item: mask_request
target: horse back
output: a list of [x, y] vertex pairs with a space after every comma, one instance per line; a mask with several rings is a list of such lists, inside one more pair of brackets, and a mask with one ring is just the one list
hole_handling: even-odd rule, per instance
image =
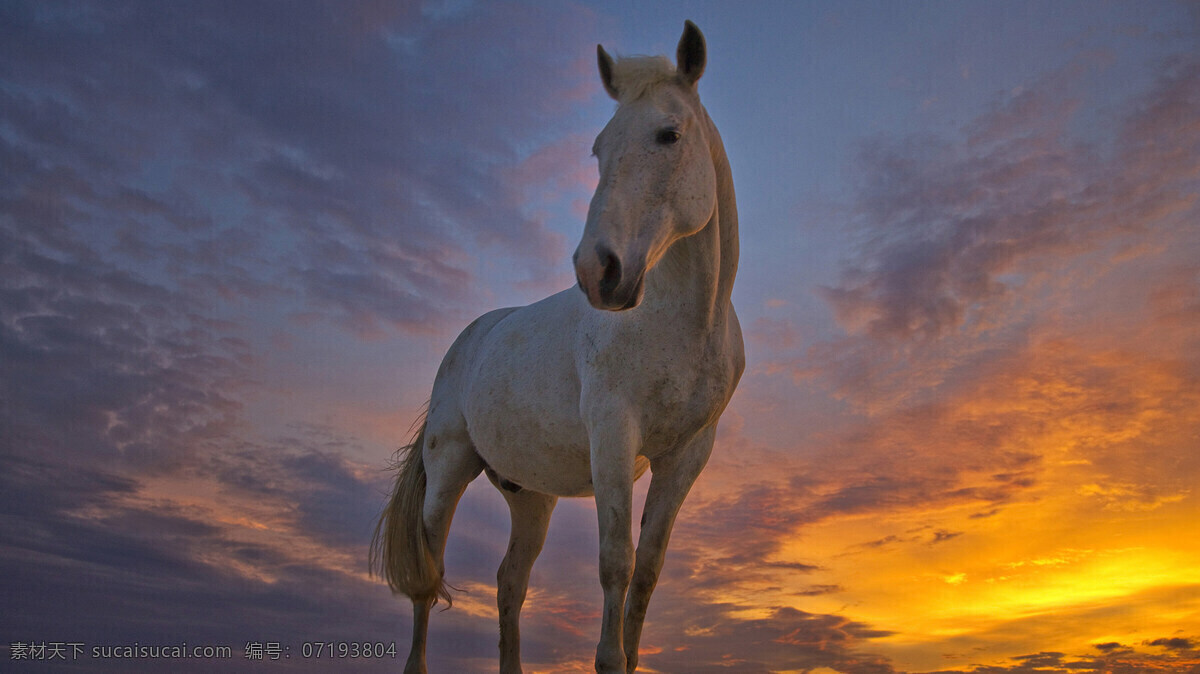
[[435, 407], [452, 400], [461, 413], [461, 400], [459, 395], [466, 387], [466, 379], [473, 368], [482, 343], [495, 325], [519, 307], [507, 307], [490, 311], [475, 319], [460, 333], [446, 353], [440, 365], [435, 379], [430, 406], [431, 413]]

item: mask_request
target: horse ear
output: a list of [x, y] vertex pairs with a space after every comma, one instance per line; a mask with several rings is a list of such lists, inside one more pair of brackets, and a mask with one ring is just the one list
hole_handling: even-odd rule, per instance
[[694, 86], [704, 72], [706, 61], [706, 44], [702, 33], [692, 21], [687, 20], [677, 48], [677, 71], [686, 82]]
[[607, 93], [614, 99], [619, 99], [618, 91], [613, 83], [613, 59], [604, 49], [599, 43], [597, 46], [597, 60], [602, 82]]

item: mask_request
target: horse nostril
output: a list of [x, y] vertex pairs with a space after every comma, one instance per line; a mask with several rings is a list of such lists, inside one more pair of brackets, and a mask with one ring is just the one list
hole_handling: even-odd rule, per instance
[[615, 254], [607, 248], [597, 244], [596, 251], [600, 264], [604, 271], [603, 276], [599, 284], [599, 289], [602, 296], [610, 296], [615, 290], [620, 283], [622, 274], [621, 263]]

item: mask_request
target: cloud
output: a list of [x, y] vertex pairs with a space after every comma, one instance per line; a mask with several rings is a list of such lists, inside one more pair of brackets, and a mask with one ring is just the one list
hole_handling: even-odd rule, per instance
[[840, 283], [822, 289], [845, 330], [885, 341], [934, 340], [964, 329], [975, 335], [997, 323], [996, 314], [1009, 306], [1001, 302], [1049, 265], [1103, 247], [1115, 237], [1147, 234], [1195, 208], [1196, 196], [1193, 180], [1200, 138], [1196, 132], [1198, 65], [1188, 60], [1170, 66], [1144, 104], [1121, 123], [1114, 148], [1107, 149], [1080, 142], [1069, 133], [1079, 109], [1075, 66], [1003, 99], [965, 129], [965, 144], [932, 137], [893, 140], [880, 138], [863, 146], [856, 169], [861, 182], [857, 224], [864, 240], [858, 259], [848, 264]]
[[1165, 495], [1153, 493], [1159, 490], [1146, 485], [1117, 484], [1106, 486], [1095, 484], [1087, 484], [1080, 487], [1078, 491], [1081, 495], [1096, 497], [1103, 501], [1106, 510], [1135, 512], [1143, 512], [1155, 510], [1167, 504], [1180, 502], [1190, 496], [1190, 491], [1186, 490], [1173, 494]]
[[167, 467], [192, 452], [197, 445], [221, 436], [236, 426], [240, 405], [229, 392], [245, 380], [251, 357], [246, 343], [217, 323], [199, 315], [197, 302], [98, 260], [68, 265], [37, 249], [24, 237], [4, 228], [0, 230], [6, 272], [0, 280], [0, 348], [6, 365], [0, 396], [4, 399], [6, 428], [3, 450], [6, 455], [68, 457], [87, 462], [124, 461], [150, 469]]
[[710, 604], [698, 606], [694, 605], [680, 611], [655, 611], [657, 619], [643, 637], [643, 664], [660, 671], [716, 672], [720, 671], [763, 672], [786, 670], [810, 670], [825, 666], [838, 671], [871, 672], [895, 672], [885, 660], [859, 652], [872, 638], [886, 637], [888, 633], [837, 616], [813, 614], [790, 608], [765, 609], [751, 616], [730, 605]]
[[[1200, 656], [1189, 638], [1158, 638], [1139, 645], [1127, 645], [1116, 642], [1095, 643], [1094, 648], [1100, 651], [1100, 656], [1088, 653], [1071, 654], [1049, 651], [1009, 658], [1009, 664], [999, 665], [973, 665], [966, 669], [940, 670], [928, 674], [1029, 674], [1036, 672], [1055, 674], [1065, 674], [1078, 672], [1134, 674], [1152, 671], [1171, 671], [1191, 673], [1200, 671]], [[1161, 647], [1177, 652], [1165, 654], [1143, 646]]]
[[[359, 5], [334, 14], [319, 6], [280, 15], [277, 8], [255, 4], [153, 7], [82, 3], [72, 12], [14, 5], [5, 9], [5, 130], [0, 157], [20, 177], [5, 189], [5, 213], [40, 245], [69, 254], [97, 256], [156, 280], [186, 286], [191, 294], [291, 304], [295, 313], [314, 312], [364, 337], [396, 328], [420, 333], [469, 319], [477, 256], [499, 252], [524, 262], [510, 282], [559, 279], [566, 243], [528, 204], [591, 166], [573, 139], [560, 148], [558, 121], [597, 89], [590, 69], [583, 80], [578, 59], [557, 52], [588, 43], [589, 16], [563, 9], [555, 19], [518, 9], [483, 8], [490, 21], [424, 13], [412, 5]], [[554, 32], [537, 50], [511, 45], [509, 35], [537, 26]], [[485, 62], [451, 46], [465, 43], [492, 55]]]
[[[1160, 470], [1163, 464], [1128, 466], [1131, 446], [1155, 445], [1154, 455], [1182, 461], [1183, 430], [1197, 423], [1186, 402], [1196, 400], [1195, 378], [1180, 373], [1194, 368], [1196, 275], [1182, 252], [1195, 244], [1193, 222], [1200, 204], [1194, 177], [1200, 166], [1200, 67], [1193, 57], [1171, 60], [1147, 95], [1112, 117], [1111, 145], [1077, 138], [1073, 124], [1085, 96], [1081, 66], [1071, 66], [1000, 100], [978, 119], [963, 126], [961, 138], [875, 139], [866, 145], [855, 166], [859, 179], [854, 222], [861, 244], [846, 260], [841, 279], [821, 290], [845, 332], [834, 338], [800, 344], [769, 338], [780, 357], [773, 373], [789, 373], [797, 387], [819, 386], [850, 406], [844, 432], [825, 426], [823, 463], [863, 465], [868, 476], [829, 495], [823, 505], [836, 510], [895, 508], [907, 479], [917, 491], [983, 495], [990, 488], [993, 504], [1035, 487], [1043, 471], [1059, 462], [1087, 460], [1112, 475], [1128, 469], [1141, 472], [1142, 503], [1170, 503], [1186, 491]], [[792, 321], [774, 319], [768, 334], [785, 335], [804, 329]], [[991, 488], [962, 482], [974, 471], [998, 477]]]
[[[240, 662], [247, 641], [278, 641], [299, 655], [301, 640], [399, 642], [402, 658], [407, 606], [366, 574], [366, 549], [373, 518], [378, 511], [387, 476], [380, 470], [347, 459], [355, 441], [333, 430], [313, 427], [270, 444], [238, 447], [236, 437], [180, 466], [141, 474], [87, 467], [87, 462], [5, 455], [6, 471], [0, 476], [3, 552], [3, 593], [10, 608], [0, 625], [12, 642], [63, 638], [89, 644], [180, 643], [228, 645]], [[494, 619], [452, 627], [473, 630], [467, 641], [486, 644], [485, 634], [494, 630]], [[393, 660], [357, 664], [375, 671], [395, 667]], [[209, 664], [182, 663], [185, 671], [212, 671]], [[319, 669], [318, 663], [302, 663], [301, 669]]]
[[1193, 651], [1197, 649], [1196, 643], [1193, 639], [1181, 637], [1176, 637], [1172, 638], [1161, 638], [1150, 641], [1145, 645], [1162, 647], [1169, 650], [1184, 651]]
[[[318, 558], [298, 556], [295, 548], [249, 539], [207, 507], [185, 507], [178, 501], [149, 497], [142, 482], [98, 470], [5, 457], [8, 468], [0, 478], [7, 523], [0, 531], [4, 552], [0, 557], [7, 610], [0, 622], [9, 642], [63, 640], [88, 644], [183, 643], [229, 646], [239, 662], [246, 641], [282, 641], [298, 653], [300, 637], [393, 642], [399, 607], [374, 583], [352, 578]], [[213, 663], [180, 663], [181, 671], [211, 671]], [[121, 663], [145, 669], [153, 662]]]

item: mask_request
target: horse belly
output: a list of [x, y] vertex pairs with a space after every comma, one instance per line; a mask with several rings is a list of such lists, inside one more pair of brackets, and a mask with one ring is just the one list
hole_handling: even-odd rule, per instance
[[502, 478], [523, 488], [563, 497], [586, 496], [593, 494], [590, 459], [585, 438], [581, 446], [577, 438], [554, 434], [547, 428], [541, 427], [531, 432], [529, 424], [515, 425], [493, 424], [472, 432], [477, 451], [491, 469]]
[[561, 496], [581, 496], [591, 494], [591, 469], [586, 432], [576, 413], [570, 411], [578, 408], [563, 399], [550, 400], [544, 395], [536, 401], [502, 395], [478, 400], [468, 418], [468, 428], [477, 452], [493, 471], [509, 482], [539, 492]]

